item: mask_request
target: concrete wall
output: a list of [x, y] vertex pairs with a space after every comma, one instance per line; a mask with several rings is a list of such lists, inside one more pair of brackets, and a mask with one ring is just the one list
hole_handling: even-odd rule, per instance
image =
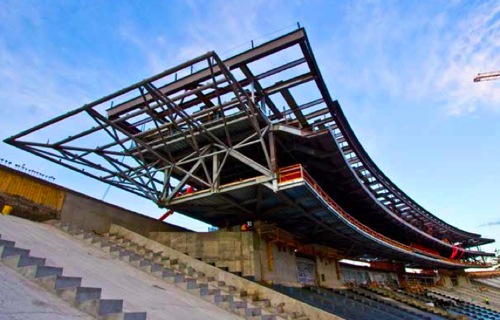
[[74, 192], [67, 190], [65, 200], [60, 215], [60, 221], [79, 224], [82, 228], [102, 233], [108, 232], [111, 224], [119, 225], [137, 233], [147, 236], [151, 231], [187, 231], [186, 229], [161, 222], [157, 220], [117, 206], [103, 202], [93, 198]]
[[297, 266], [296, 257], [294, 251], [288, 248], [279, 246], [270, 242], [269, 245], [266, 240], [262, 239], [261, 238], [256, 248], [258, 255], [260, 270], [260, 277], [262, 281], [278, 284], [281, 284], [291, 286], [298, 286], [297, 277]]
[[[147, 236], [151, 239], [189, 256], [213, 264], [218, 267], [226, 268], [231, 272], [241, 272], [244, 277], [251, 277], [257, 281], [262, 281], [290, 286], [301, 286], [298, 280], [297, 259], [295, 252], [292, 248], [278, 245], [273, 242], [269, 242], [261, 238], [255, 232], [223, 231], [203, 233], [169, 232], [152, 232]], [[338, 268], [336, 260], [328, 259], [310, 258], [313, 264], [316, 263], [316, 269], [312, 271], [315, 276], [315, 284], [320, 284], [332, 288], [341, 286], [342, 282], [339, 278]], [[324, 275], [325, 281], [321, 280], [321, 275]]]
[[216, 232], [197, 233], [179, 232], [149, 232], [148, 237], [194, 258], [202, 260], [205, 262], [215, 264], [217, 267], [226, 268], [231, 272], [241, 272], [242, 275], [248, 277], [254, 277], [259, 274], [256, 270], [256, 263], [254, 251], [254, 233], [250, 232], [228, 231], [218, 231]]

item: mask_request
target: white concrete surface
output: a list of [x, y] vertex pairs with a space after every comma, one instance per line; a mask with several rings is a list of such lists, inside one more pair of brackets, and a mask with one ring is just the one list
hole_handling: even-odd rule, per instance
[[34, 222], [11, 216], [0, 216], [0, 233], [4, 239], [16, 241], [16, 246], [31, 249], [31, 255], [47, 258], [47, 265], [59, 266], [64, 268], [64, 275], [83, 277], [82, 286], [102, 287], [102, 297], [108, 299], [124, 299], [124, 311], [129, 312], [147, 311], [149, 320], [178, 319], [240, 319], [221, 309], [170, 284], [133, 267], [124, 262], [49, 225]]
[[37, 286], [24, 278], [16, 272], [0, 263], [0, 320], [90, 320], [94, 318], [70, 306], [56, 296]]

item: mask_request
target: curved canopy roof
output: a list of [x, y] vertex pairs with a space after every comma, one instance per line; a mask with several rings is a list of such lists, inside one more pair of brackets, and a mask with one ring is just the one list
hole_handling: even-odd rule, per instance
[[[276, 191], [275, 179], [278, 168], [297, 163], [307, 164], [311, 177], [357, 221], [387, 240], [413, 242], [446, 255], [452, 248], [443, 239], [466, 246], [485, 244], [492, 241], [452, 226], [428, 212], [411, 199], [383, 174], [364, 150], [351, 129], [338, 103], [332, 100], [318, 67], [304, 29], [300, 29], [224, 60], [213, 51], [179, 65], [5, 140], [8, 143], [81, 173], [151, 200], [162, 206], [174, 208], [211, 223], [223, 224], [229, 221], [236, 223], [260, 212], [266, 200], [258, 191], [256, 203], [240, 203], [229, 194], [220, 193], [220, 187], [261, 176], [259, 183]], [[214, 198], [223, 197], [230, 207], [245, 213], [239, 216], [229, 213], [229, 209], [201, 212], [203, 205], [191, 210], [175, 205], [177, 196], [188, 184], [203, 194], [210, 193]], [[365, 242], [378, 243], [375, 239], [362, 235]], [[330, 183], [329, 175], [341, 181]], [[311, 161], [301, 154], [312, 153]], [[484, 254], [467, 251], [469, 256]], [[326, 223], [320, 219], [316, 223], [322, 226]], [[377, 253], [386, 255], [380, 246]]]

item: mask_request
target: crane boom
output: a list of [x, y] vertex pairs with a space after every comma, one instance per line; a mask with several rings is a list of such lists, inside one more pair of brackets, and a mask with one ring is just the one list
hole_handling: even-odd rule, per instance
[[500, 78], [500, 71], [493, 71], [495, 72], [478, 73], [474, 79], [473, 81], [475, 82], [488, 81], [495, 80], [499, 80]]

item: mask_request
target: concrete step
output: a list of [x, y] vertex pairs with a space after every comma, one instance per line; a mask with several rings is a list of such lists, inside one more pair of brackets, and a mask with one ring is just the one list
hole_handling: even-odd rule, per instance
[[63, 300], [72, 304], [76, 306], [78, 303], [89, 300], [96, 300], [100, 299], [102, 290], [101, 288], [86, 287], [82, 287], [78, 286], [80, 287], [62, 288], [56, 290], [56, 294]]
[[125, 238], [115, 234], [108, 234], [104, 236], [110, 243], [109, 248], [100, 248], [135, 266], [144, 271], [175, 285], [216, 305], [233, 313], [248, 319], [259, 319], [269, 320], [278, 318], [285, 319], [292, 319], [298, 317], [284, 311], [282, 306], [272, 306], [271, 300], [258, 300], [256, 296], [248, 294], [246, 290], [234, 286], [228, 285], [221, 281], [216, 281], [213, 276], [207, 277], [203, 272], [198, 272], [188, 264], [175, 258], [170, 257], [161, 252], [155, 252], [147, 247], [131, 241]]
[[68, 231], [68, 230], [70, 226], [70, 224], [66, 222], [62, 222], [58, 223], [53, 224], [60, 229], [64, 231]]
[[67, 230], [67, 233], [74, 236], [77, 236], [81, 234], [85, 233], [85, 230], [77, 226], [71, 225], [70, 225]]
[[47, 277], [57, 276], [61, 276], [63, 272], [63, 268], [50, 266], [36, 266], [36, 271], [34, 275], [35, 279]]
[[106, 250], [106, 248], [108, 248], [114, 245], [114, 243], [109, 241], [105, 238], [100, 238], [102, 239], [98, 242], [94, 244], [94, 245], [103, 249]]
[[13, 255], [15, 256], [10, 256], [3, 259], [3, 263], [13, 269], [21, 268], [24, 267], [28, 266], [45, 265], [45, 259], [36, 257], [27, 256]]
[[15, 242], [14, 241], [4, 240], [0, 239], [0, 246], [8, 246], [13, 247], [15, 246]]
[[146, 249], [144, 253], [143, 253], [146, 258], [154, 260], [152, 259], [158, 256], [161, 256], [162, 252], [155, 252], [152, 250], [147, 249], [147, 251]]
[[47, 277], [51, 277], [55, 278], [57, 276], [62, 276], [63, 269], [59, 267], [48, 266], [42, 265], [32, 264], [34, 265], [29, 265], [17, 268], [16, 270], [21, 274], [28, 279], [34, 280], [38, 283], [42, 283], [50, 280], [40, 280]]
[[123, 300], [113, 299], [96, 299], [92, 300], [84, 300], [77, 303], [77, 308], [86, 313], [99, 318], [103, 316], [113, 316], [116, 314], [121, 314], [123, 306]]
[[122, 248], [117, 252], [119, 253], [117, 253], [120, 259], [125, 258], [125, 257], [133, 254], [135, 253], [131, 250], [126, 249]]
[[113, 244], [109, 246], [102, 247], [102, 250], [109, 253], [114, 255], [114, 253], [118, 254], [119, 256], [119, 251], [123, 249], [123, 248], [117, 245]]
[[262, 315], [262, 311], [261, 308], [253, 307], [247, 307], [249, 308], [244, 308], [234, 309], [233, 312], [238, 315], [242, 317], [248, 318], [249, 317], [260, 316]]
[[199, 288], [199, 286], [196, 279], [190, 278], [186, 278], [184, 277], [180, 279], [184, 280], [182, 281], [176, 282], [175, 285], [187, 291]]
[[134, 252], [132, 252], [132, 253], [120, 256], [120, 259], [124, 260], [124, 261], [132, 263], [132, 262], [137, 261], [142, 259], [140, 258], [144, 258], [141, 255], [137, 254]]
[[140, 257], [138, 260], [131, 261], [131, 264], [136, 267], [141, 268], [141, 267], [150, 266], [152, 263], [152, 261], [148, 259], [144, 258], [144, 256], [140, 254], [136, 254]]
[[77, 287], [81, 287], [82, 278], [80, 277], [56, 276], [55, 288], [56, 290], [61, 289]]
[[123, 320], [146, 320], [147, 316], [147, 313], [145, 312], [126, 312], [128, 313], [124, 313]]
[[154, 273], [160, 271], [162, 271], [164, 267], [163, 265], [156, 263], [154, 263], [150, 265], [148, 269], [144, 268], [144, 270], [150, 273]]
[[38, 266], [42, 266], [45, 265], [47, 259], [43, 258], [28, 256], [21, 256], [19, 259], [17, 267], [34, 266], [34, 265]]
[[86, 231], [82, 233], [74, 236], [76, 237], [75, 238], [83, 240], [87, 240], [93, 238], [91, 237], [96, 236], [92, 233], [90, 232], [86, 232]]
[[264, 300], [255, 301], [251, 301], [252, 304], [260, 307], [264, 309], [264, 308], [268, 308], [272, 305], [271, 304], [270, 300], [266, 299], [262, 299]]
[[85, 238], [84, 241], [89, 244], [94, 244], [92, 243], [98, 240], [96, 240], [99, 236], [96, 235], [92, 233], [89, 237]]
[[231, 300], [231, 296], [226, 294], [224, 294], [219, 291], [214, 291], [213, 294], [209, 294], [201, 295], [200, 297], [206, 301], [210, 303], [214, 304], [226, 310], [230, 310], [229, 303], [230, 305]]
[[[29, 256], [30, 250], [14, 247], [15, 243], [11, 241], [1, 240], [0, 257], [5, 264], [17, 271], [40, 286], [55, 294], [65, 301], [85, 312], [101, 320], [146, 320], [146, 312], [122, 313], [123, 300], [106, 300], [100, 299], [101, 295], [101, 288], [93, 288], [81, 287], [82, 278], [63, 276], [63, 269], [59, 267], [49, 266], [44, 265], [47, 259]], [[59, 223], [54, 225], [61, 228], [74, 235], [80, 234], [84, 234], [84, 231], [69, 224]], [[97, 244], [96, 237], [90, 238]]]
[[[153, 274], [158, 276], [160, 278], [164, 279], [168, 278], [172, 278], [174, 277], [176, 273], [172, 270], [168, 268], [164, 267], [158, 271], [154, 272]], [[174, 280], [170, 281], [173, 282], [173, 281]]]
[[90, 243], [94, 246], [101, 247], [101, 244], [106, 241], [106, 238], [100, 237], [102, 236], [94, 235], [91, 240]]
[[30, 250], [26, 249], [19, 248], [12, 246], [4, 246], [0, 247], [0, 258], [2, 259], [14, 256], [29, 256]]
[[82, 279], [78, 277], [68, 277], [60, 275], [54, 275], [52, 276], [46, 276], [38, 278], [35, 278], [35, 282], [40, 286], [51, 292], [56, 293], [58, 289], [75, 288], [80, 287]]

